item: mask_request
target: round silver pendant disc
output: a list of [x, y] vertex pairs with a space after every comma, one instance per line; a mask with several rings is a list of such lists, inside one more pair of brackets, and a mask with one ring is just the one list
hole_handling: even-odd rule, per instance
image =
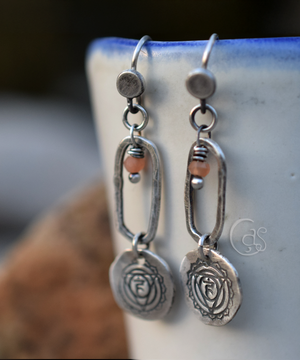
[[111, 265], [109, 274], [111, 287], [117, 304], [124, 310], [140, 318], [148, 320], [156, 320], [164, 317], [170, 310], [174, 301], [175, 289], [172, 274], [166, 262], [160, 257], [148, 250], [143, 250], [139, 252], [140, 256], [138, 259], [132, 250], [127, 250], [119, 255]]
[[182, 261], [180, 271], [185, 293], [185, 297], [189, 307], [191, 308], [201, 321], [208, 325], [222, 326], [231, 321], [239, 309], [242, 302], [242, 292], [239, 278], [237, 272], [231, 263], [217, 251], [204, 249], [204, 254], [210, 256], [203, 260], [200, 255], [200, 251], [197, 249], [188, 253]]

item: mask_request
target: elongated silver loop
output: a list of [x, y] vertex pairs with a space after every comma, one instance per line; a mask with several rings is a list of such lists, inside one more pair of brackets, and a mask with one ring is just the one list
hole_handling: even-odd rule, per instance
[[215, 41], [219, 39], [218, 35], [215, 33], [213, 34], [212, 34], [204, 51], [202, 58], [202, 68], [207, 68], [207, 66], [212, 49], [215, 42]]
[[[133, 136], [137, 145], [148, 150], [152, 161], [152, 199], [151, 203], [150, 216], [147, 233], [140, 238], [140, 244], [148, 244], [154, 239], [157, 230], [160, 210], [161, 194], [161, 175], [159, 153], [154, 143], [140, 136]], [[115, 159], [114, 181], [116, 206], [117, 220], [117, 227], [120, 233], [132, 241], [135, 235], [135, 234], [128, 229], [124, 223], [123, 196], [123, 162], [126, 150], [129, 145], [131, 145], [132, 140], [130, 136], [123, 139], [118, 148]]]
[[147, 41], [151, 41], [152, 40], [150, 36], [146, 35], [139, 40], [139, 41], [134, 51], [131, 64], [131, 69], [136, 70], [137, 66], [138, 57], [143, 46]]
[[[138, 111], [142, 113], [143, 117], [143, 120], [141, 124], [136, 126], [134, 130], [134, 131], [139, 132], [145, 129], [148, 123], [149, 117], [147, 112], [142, 106], [137, 104], [133, 104], [133, 108], [138, 110]], [[127, 106], [124, 110], [122, 120], [125, 127], [129, 130], [131, 130], [132, 125], [130, 124], [129, 123], [127, 118], [130, 111], [130, 108]]]
[[[213, 155], [216, 159], [218, 164], [218, 201], [216, 219], [215, 227], [209, 237], [209, 245], [214, 245], [219, 239], [222, 233], [225, 217], [226, 176], [226, 166], [225, 157], [223, 152], [217, 143], [211, 139], [207, 138], [200, 138], [200, 144], [208, 148], [208, 149]], [[195, 225], [194, 216], [194, 191], [191, 185], [191, 179], [192, 175], [187, 167], [187, 172], [185, 186], [185, 201], [186, 223], [188, 231], [194, 240], [197, 242], [202, 238], [202, 233], [198, 231]], [[189, 165], [193, 158], [194, 148], [197, 142], [193, 143], [189, 153], [188, 164]]]
[[[218, 117], [216, 110], [210, 105], [206, 104], [206, 108], [212, 115], [212, 119], [211, 124], [207, 126], [202, 130], [201, 131], [205, 133], [208, 133], [212, 131], [215, 127], [217, 125]], [[201, 110], [201, 104], [198, 104], [192, 109], [189, 116], [189, 120], [191, 125], [194, 129], [198, 131], [201, 126], [197, 125], [196, 121], [195, 120], [195, 116], [198, 111]]]

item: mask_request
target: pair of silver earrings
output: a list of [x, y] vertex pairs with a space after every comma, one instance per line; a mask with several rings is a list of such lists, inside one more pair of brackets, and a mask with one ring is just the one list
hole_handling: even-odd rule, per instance
[[[144, 44], [152, 38], [144, 36], [139, 42], [134, 52], [130, 69], [122, 72], [117, 79], [117, 88], [120, 94], [128, 99], [123, 115], [123, 123], [130, 132], [129, 136], [123, 139], [118, 148], [115, 159], [114, 185], [115, 189], [117, 221], [118, 231], [131, 241], [132, 247], [117, 257], [110, 268], [110, 281], [115, 299], [120, 307], [138, 317], [150, 320], [162, 319], [171, 309], [175, 294], [175, 288], [172, 273], [167, 263], [148, 249], [156, 234], [160, 209], [161, 193], [161, 172], [159, 154], [155, 144], [141, 136], [141, 131], [146, 128], [148, 121], [148, 113], [141, 104], [140, 100], [145, 88], [144, 78], [136, 69], [139, 54]], [[206, 103], [206, 99], [215, 93], [216, 86], [215, 76], [207, 69], [208, 59], [218, 35], [213, 34], [209, 40], [202, 57], [202, 67], [189, 73], [186, 83], [187, 90], [201, 102], [190, 111], [190, 123], [197, 132], [197, 140], [192, 145], [189, 153], [185, 186], [185, 204], [187, 229], [194, 240], [198, 243], [198, 247], [185, 256], [179, 269], [188, 305], [204, 324], [221, 326], [232, 320], [241, 305], [242, 293], [238, 274], [233, 266], [218, 250], [218, 241], [223, 230], [225, 211], [226, 179], [226, 166], [224, 154], [216, 142], [211, 139], [211, 133], [217, 123], [217, 114], [214, 108]], [[140, 171], [145, 167], [145, 150], [150, 155], [152, 163], [152, 200], [149, 224], [147, 233], [134, 234], [124, 225], [123, 202], [123, 165], [129, 173], [129, 179], [133, 184], [140, 180]], [[209, 172], [209, 164], [205, 161], [209, 151], [216, 158], [218, 165], [218, 203], [215, 227], [211, 234], [202, 234], [197, 230], [194, 220], [194, 191], [202, 188], [204, 184], [203, 179]], [[198, 111], [204, 113], [208, 110], [212, 116], [212, 124], [198, 126], [195, 121], [195, 116]], [[130, 125], [127, 118], [129, 113], [141, 112], [143, 116], [143, 123]], [[208, 133], [209, 137], [202, 137], [201, 133]], [[127, 150], [128, 158], [123, 161]], [[133, 103], [133, 98], [137, 98], [137, 103]]]

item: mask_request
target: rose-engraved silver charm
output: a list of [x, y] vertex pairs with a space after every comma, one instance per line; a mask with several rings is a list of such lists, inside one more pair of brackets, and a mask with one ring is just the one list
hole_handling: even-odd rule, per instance
[[166, 262], [160, 257], [148, 250], [139, 250], [139, 257], [133, 250], [127, 250], [116, 258], [110, 268], [110, 281], [115, 299], [119, 306], [124, 310], [129, 312], [138, 317], [148, 320], [156, 320], [165, 316], [170, 310], [172, 306], [175, 292], [173, 280], [171, 272]]
[[207, 254], [203, 259], [198, 248], [188, 253], [182, 262], [180, 271], [185, 291], [185, 297], [189, 307], [191, 308], [201, 321], [208, 325], [222, 326], [231, 321], [240, 307], [242, 300], [242, 293], [239, 278], [237, 272], [231, 263], [216, 250], [203, 250]]

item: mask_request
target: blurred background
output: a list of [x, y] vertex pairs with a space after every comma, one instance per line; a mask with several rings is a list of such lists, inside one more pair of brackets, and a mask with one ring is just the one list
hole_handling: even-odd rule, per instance
[[217, 32], [221, 39], [267, 37], [300, 36], [300, 2], [296, 0], [242, 0], [184, 0], [119, 1], [79, 0], [0, 0], [0, 257], [4, 255], [9, 247], [34, 217], [72, 189], [80, 186], [102, 175], [101, 164], [97, 149], [85, 72], [85, 53], [90, 42], [95, 38], [113, 36], [137, 39], [148, 33], [156, 41], [195, 40], [208, 39], [213, 32]]
[[[1, 270], [5, 269], [4, 260], [9, 252], [18, 243], [23, 231], [32, 221], [50, 208], [61, 198], [102, 178], [101, 157], [98, 152], [88, 88], [85, 72], [85, 54], [90, 43], [97, 38], [111, 36], [138, 39], [147, 34], [157, 41], [205, 40], [216, 31], [222, 39], [300, 36], [300, 0], [159, 0], [144, 1], [56, 0], [0, 0], [0, 254]], [[102, 233], [107, 220], [106, 206], [101, 203], [91, 206], [92, 200], [99, 197], [92, 192], [87, 199], [84, 206], [80, 203], [75, 210], [62, 217], [56, 228], [52, 225], [41, 232], [51, 246], [52, 234], [60, 234], [52, 250], [41, 247], [45, 254], [34, 245], [20, 252], [12, 267], [0, 281], [0, 358], [80, 357], [80, 348], [87, 357], [87, 349], [95, 348], [95, 357], [99, 357], [102, 344], [108, 343], [108, 335], [111, 340], [111, 349], [116, 347], [115, 335], [120, 345], [118, 356], [108, 349], [108, 357], [126, 356], [126, 342], [122, 324], [117, 318], [122, 316], [115, 307], [108, 311], [109, 306], [115, 306], [110, 293], [107, 277], [107, 270], [113, 256], [111, 250], [103, 251], [103, 241], [99, 250], [98, 231]], [[78, 228], [65, 229], [66, 249], [59, 248], [65, 218], [76, 223]], [[87, 286], [89, 279], [106, 259], [107, 263], [94, 280], [84, 292], [80, 286]], [[61, 283], [61, 264], [75, 272]], [[70, 255], [75, 243], [83, 246], [76, 255]], [[110, 248], [110, 231], [106, 228], [106, 247]], [[86, 257], [86, 264], [80, 268], [78, 262], [81, 255]], [[89, 220], [79, 225], [83, 212]], [[87, 268], [85, 277], [75, 271]], [[84, 335], [94, 341], [93, 346], [85, 340]], [[44, 342], [45, 346], [44, 353], [37, 347]], [[102, 224], [100, 229], [98, 215], [101, 211]], [[109, 329], [115, 315], [115, 325]], [[57, 280], [52, 280], [53, 273], [57, 275]], [[63, 254], [69, 254], [68, 262]], [[53, 284], [58, 286], [55, 294]], [[99, 251], [96, 258], [96, 243]], [[93, 226], [95, 231], [87, 233]], [[42, 237], [38, 230], [36, 237]], [[42, 321], [45, 312], [49, 314]], [[35, 277], [40, 273], [40, 281]], [[44, 266], [45, 258], [49, 264]], [[80, 322], [73, 324], [75, 318]], [[30, 264], [25, 262], [31, 257]], [[99, 288], [101, 279], [103, 288]], [[43, 304], [48, 301], [48, 308]], [[83, 339], [84, 346], [78, 339]]]

